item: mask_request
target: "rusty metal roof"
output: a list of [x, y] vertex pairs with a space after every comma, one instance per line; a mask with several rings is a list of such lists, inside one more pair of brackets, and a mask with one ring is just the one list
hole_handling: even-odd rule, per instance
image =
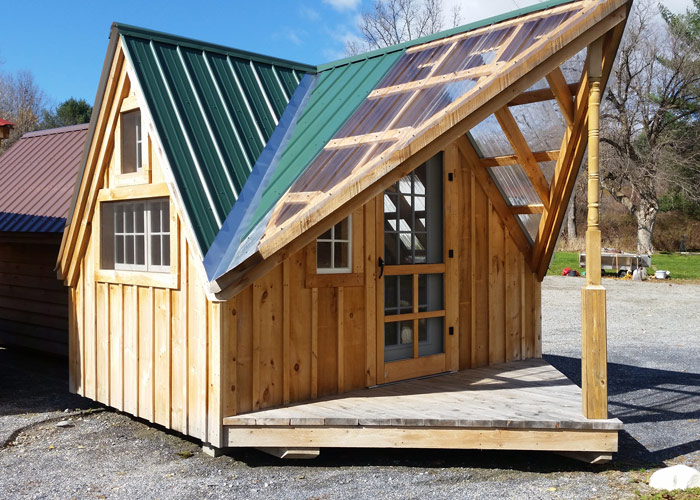
[[65, 218], [69, 208], [84, 147], [89, 124], [78, 125], [27, 133], [0, 157], [0, 231], [27, 232], [62, 232], [65, 225]]

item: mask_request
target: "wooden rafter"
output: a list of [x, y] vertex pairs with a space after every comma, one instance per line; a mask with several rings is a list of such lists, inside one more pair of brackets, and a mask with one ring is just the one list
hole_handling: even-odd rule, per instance
[[[519, 158], [515, 155], [505, 155], [501, 156], [481, 158], [481, 165], [484, 167], [495, 167], [519, 164]], [[559, 157], [559, 150], [552, 150], [550, 151], [545, 151], [533, 152], [533, 156], [537, 162], [557, 161]]]
[[456, 141], [457, 147], [467, 163], [471, 165], [475, 177], [489, 198], [495, 210], [503, 220], [511, 236], [518, 247], [525, 257], [525, 262], [530, 262], [529, 256], [532, 254], [532, 247], [511, 209], [507, 204], [500, 191], [486, 170], [478, 167], [480, 159], [474, 148], [465, 135]]
[[530, 205], [516, 206], [511, 206], [510, 209], [513, 214], [535, 214], [544, 212], [544, 206], [541, 204], [528, 204]]
[[495, 112], [495, 115], [508, 140], [513, 148], [521, 166], [522, 166], [545, 207], [549, 208], [549, 185], [536, 159], [510, 111], [507, 107], [503, 107]]
[[[540, 280], [545, 276], [552, 255], [567, 206], [564, 200], [569, 200], [587, 144], [587, 112], [589, 88], [588, 83], [587, 70], [585, 68], [576, 98], [576, 109], [573, 128], [565, 135], [551, 188], [550, 206], [557, 208], [550, 211], [541, 221], [538, 236], [532, 254], [532, 267]], [[621, 23], [605, 34], [604, 45], [602, 88], [604, 88], [609, 77], [617, 50], [626, 24]], [[625, 8], [628, 14], [629, 6]]]
[[394, 129], [375, 133], [351, 136], [331, 140], [325, 147], [325, 149], [332, 149], [349, 147], [353, 147], [362, 144], [369, 144], [387, 141], [395, 141], [399, 139], [404, 135], [409, 134], [413, 131], [413, 127], [404, 127], [402, 128]]
[[[487, 76], [499, 70], [505, 63], [500, 62], [496, 62], [444, 75], [430, 76], [423, 79], [387, 87], [376, 89], [369, 94], [368, 99], [375, 99], [399, 93], [425, 89], [437, 85], [470, 79], [478, 80], [481, 76]], [[439, 64], [433, 64], [431, 73], [436, 70]]]
[[[508, 104], [508, 106], [514, 106], [546, 101], [555, 99], [555, 96], [551, 88], [533, 90], [524, 92], [513, 98]], [[577, 93], [579, 84], [577, 83], [570, 84], [566, 84], [572, 96]]]
[[558, 104], [569, 129], [573, 126], [575, 107], [574, 109], [573, 95], [560, 68], [559, 67], [550, 73], [546, 77], [555, 98]]

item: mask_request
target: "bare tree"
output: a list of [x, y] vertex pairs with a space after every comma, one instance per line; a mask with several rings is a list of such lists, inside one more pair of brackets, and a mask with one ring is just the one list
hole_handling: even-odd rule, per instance
[[[375, 0], [371, 9], [363, 12], [357, 27], [360, 32], [361, 37], [360, 41], [346, 41], [346, 52], [351, 55], [378, 48], [385, 47], [435, 33], [443, 29], [445, 16], [442, 0]], [[460, 11], [458, 5], [450, 13], [453, 27], [460, 23]]]
[[15, 75], [0, 73], [0, 117], [13, 122], [15, 126], [8, 139], [3, 141], [0, 145], [0, 154], [6, 150], [25, 133], [40, 128], [40, 116], [45, 107], [46, 101], [45, 95], [37, 85], [31, 72], [27, 71], [20, 71]]
[[688, 185], [688, 176], [678, 174], [685, 168], [692, 168], [698, 164], [697, 127], [691, 126], [690, 118], [698, 115], [696, 100], [700, 76], [698, 51], [686, 42], [668, 25], [659, 27], [652, 24], [653, 12], [649, 2], [636, 5], [620, 49], [617, 63], [608, 86], [601, 111], [601, 182], [603, 187], [635, 217], [637, 224], [637, 251], [644, 253], [653, 253], [652, 235], [659, 208], [659, 196], [675, 184], [699, 197], [697, 186]]

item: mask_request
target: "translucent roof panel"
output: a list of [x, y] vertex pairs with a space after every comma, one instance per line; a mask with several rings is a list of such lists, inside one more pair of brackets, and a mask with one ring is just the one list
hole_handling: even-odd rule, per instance
[[520, 224], [524, 229], [529, 238], [532, 243], [536, 240], [539, 229], [540, 222], [542, 215], [540, 214], [518, 214], [517, 219]]
[[477, 151], [482, 158], [510, 155], [514, 155], [514, 151], [511, 145], [494, 115], [490, 116], [471, 129], [470, 133]]
[[[275, 235], [286, 232], [292, 217], [301, 222], [294, 231], [298, 231], [321, 219], [350, 199], [422, 147], [445, 126], [453, 125], [453, 118], [461, 120], [494, 96], [504, 81], [514, 82], [535, 67], [538, 61], [595, 23], [593, 12], [597, 9], [612, 9], [614, 2], [582, 1], [567, 4], [408, 48], [333, 137], [278, 201], [259, 248], [272, 248]], [[549, 149], [559, 149], [562, 138], [549, 131], [552, 123], [562, 123], [558, 109], [555, 121], [551, 110], [527, 107], [527, 113], [541, 113], [539, 117], [516, 117], [527, 137]], [[483, 156], [513, 155], [512, 148], [494, 119], [490, 118], [481, 124], [484, 134], [473, 133]], [[512, 166], [501, 174], [510, 179], [513, 201], [522, 199], [538, 203], [520, 166]], [[308, 200], [303, 213], [283, 209], [286, 203], [298, 204], [300, 200]], [[279, 236], [281, 242], [292, 236]], [[415, 151], [411, 145], [419, 139]]]
[[521, 206], [541, 203], [540, 199], [533, 187], [526, 173], [520, 165], [510, 165], [488, 168], [489, 173], [510, 206]]
[[512, 106], [510, 110], [523, 136], [533, 152], [555, 150], [560, 149], [566, 128], [566, 123], [555, 100], [550, 100], [523, 105]]
[[555, 168], [556, 168], [556, 161], [546, 161], [544, 162], [540, 162], [539, 165], [549, 185], [551, 186]]

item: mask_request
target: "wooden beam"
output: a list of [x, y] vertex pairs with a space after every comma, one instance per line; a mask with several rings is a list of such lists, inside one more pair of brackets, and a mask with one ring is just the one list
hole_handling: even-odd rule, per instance
[[362, 144], [369, 144], [388, 141], [395, 141], [399, 139], [403, 136], [410, 133], [414, 130], [413, 127], [403, 127], [401, 128], [388, 130], [369, 134], [357, 135], [334, 139], [328, 142], [324, 149], [330, 149], [352, 147]]
[[[374, 90], [369, 94], [368, 99], [376, 99], [399, 93], [425, 89], [432, 86], [464, 80], [471, 79], [477, 80], [483, 76], [488, 76], [500, 70], [507, 63], [501, 62], [493, 62], [495, 63], [482, 65], [472, 68], [443, 75], [433, 76], [388, 87], [380, 88]], [[433, 71], [440, 65], [436, 63], [433, 67]]]
[[550, 73], [546, 77], [551, 89], [569, 128], [573, 126], [575, 107], [574, 109], [573, 94], [560, 68], [560, 66]]
[[511, 206], [510, 209], [513, 214], [535, 214], [544, 212], [544, 206], [540, 204], [529, 204], [531, 205], [515, 206]]
[[494, 113], [509, 142], [513, 148], [521, 166], [522, 166], [545, 207], [549, 208], [549, 185], [538, 163], [510, 111], [507, 107], [503, 107]]
[[[504, 155], [501, 156], [482, 158], [481, 161], [482, 166], [487, 167], [495, 167], [519, 164], [519, 158], [515, 155]], [[553, 161], [557, 161], [559, 157], [559, 150], [553, 150], [551, 151], [547, 151], [533, 152], [532, 154], [537, 162]]]
[[[516, 244], [525, 257], [526, 262], [529, 262], [532, 252], [532, 247], [525, 234], [491, 177], [484, 169], [476, 167], [472, 169], [476, 179], [482, 187], [491, 201], [495, 209], [504, 222]], [[465, 160], [473, 166], [478, 164], [479, 157], [466, 136], [464, 136], [456, 143]]]
[[[509, 101], [508, 106], [514, 106], [540, 102], [547, 101], [555, 99], [555, 95], [551, 88], [546, 88], [529, 91], [526, 91]], [[578, 83], [567, 84], [569, 92], [572, 96], [577, 93], [579, 85]]]
[[[587, 68], [583, 73], [576, 98], [576, 114], [573, 128], [565, 136], [556, 169], [557, 173], [553, 179], [551, 188], [550, 207], [547, 217], [543, 217], [540, 226], [538, 237], [534, 247], [532, 268], [541, 282], [546, 272], [556, 243], [567, 206], [577, 177], [583, 155], [587, 145], [587, 131], [588, 79]], [[602, 83], [601, 88], [605, 88], [625, 26], [624, 22], [617, 25], [611, 30], [605, 34]], [[630, 6], [625, 6], [625, 20]]]

